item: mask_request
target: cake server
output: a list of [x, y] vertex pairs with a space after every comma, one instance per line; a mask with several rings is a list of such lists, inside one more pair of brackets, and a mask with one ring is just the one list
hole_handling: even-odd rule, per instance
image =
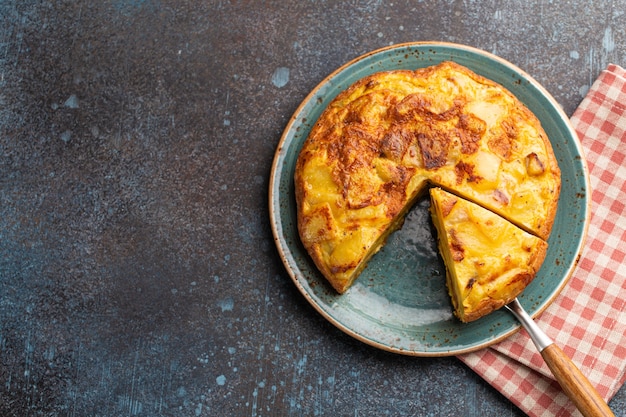
[[565, 393], [585, 417], [614, 417], [613, 413], [607, 404], [590, 382], [564, 352], [545, 334], [524, 309], [516, 297], [512, 302], [505, 306], [518, 320], [528, 333], [536, 347]]

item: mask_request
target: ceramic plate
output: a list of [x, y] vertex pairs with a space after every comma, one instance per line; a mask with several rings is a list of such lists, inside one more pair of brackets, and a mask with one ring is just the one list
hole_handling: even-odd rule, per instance
[[566, 116], [551, 95], [526, 73], [504, 60], [486, 52], [462, 45], [443, 43], [411, 43], [397, 45], [374, 51], [349, 62], [328, 76], [307, 96], [288, 123], [277, 149], [272, 168], [269, 191], [270, 219], [277, 248], [287, 270], [299, 290], [318, 312], [344, 332], [366, 343], [388, 351], [417, 356], [436, 356], [455, 355], [483, 348], [508, 336], [520, 326], [508, 312], [500, 310], [469, 324], [463, 324], [454, 317], [445, 286], [445, 269], [437, 251], [435, 235], [430, 222], [427, 199], [418, 202], [410, 212], [402, 229], [394, 233], [380, 252], [375, 255], [352, 287], [343, 295], [337, 294], [318, 271], [301, 244], [298, 236], [293, 178], [294, 168], [299, 151], [311, 128], [323, 110], [335, 96], [358, 79], [378, 71], [426, 67], [448, 60], [457, 62], [509, 89], [538, 116], [551, 141], [562, 172], [562, 188], [558, 211], [549, 242], [547, 257], [536, 278], [520, 297], [520, 301], [531, 315], [536, 315], [548, 306], [564, 286], [575, 267], [586, 233], [590, 202], [588, 173], [579, 141]]

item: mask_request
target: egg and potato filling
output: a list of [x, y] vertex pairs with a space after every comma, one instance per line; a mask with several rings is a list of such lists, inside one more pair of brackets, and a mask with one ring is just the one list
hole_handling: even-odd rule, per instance
[[416, 70], [400, 70], [375, 73], [356, 82], [338, 95], [327, 107], [312, 128], [298, 155], [294, 176], [298, 229], [303, 244], [318, 268], [336, 290], [341, 294], [350, 287], [368, 260], [384, 243], [389, 234], [402, 225], [403, 218], [416, 199], [430, 187], [442, 187], [465, 199], [475, 202], [542, 240], [547, 240], [555, 217], [560, 189], [560, 172], [550, 143], [537, 118], [505, 88], [453, 62], [444, 62], [435, 66]]

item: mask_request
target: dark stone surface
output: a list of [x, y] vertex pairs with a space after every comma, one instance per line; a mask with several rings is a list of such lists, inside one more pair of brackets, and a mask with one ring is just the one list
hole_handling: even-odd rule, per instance
[[[305, 95], [335, 68], [365, 52], [395, 43], [423, 40], [460, 42], [493, 52], [521, 67], [543, 84], [571, 115], [596, 76], [610, 62], [626, 65], [626, 2], [385, 1], [187, 1], [166, 0], [50, 1], [0, 1], [0, 416], [90, 416], [327, 415], [522, 416], [521, 412], [455, 358], [411, 358], [378, 351], [342, 334], [311, 308], [290, 281], [275, 250], [268, 221], [267, 192], [270, 164], [284, 126]], [[619, 416], [626, 416], [626, 392], [623, 388], [610, 404]]]

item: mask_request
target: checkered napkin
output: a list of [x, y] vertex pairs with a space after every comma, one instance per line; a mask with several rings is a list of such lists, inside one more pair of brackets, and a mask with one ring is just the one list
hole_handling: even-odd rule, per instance
[[[587, 239], [579, 263], [570, 280], [561, 293], [537, 320], [539, 325], [564, 351], [589, 379], [603, 397], [608, 400], [617, 392], [626, 379], [626, 70], [616, 65], [609, 65], [595, 82], [571, 119], [582, 143], [589, 168], [592, 191], [591, 218]], [[580, 414], [562, 391], [525, 331], [522, 330], [504, 341], [484, 350], [460, 356], [460, 359], [531, 417], [576, 416]]]

